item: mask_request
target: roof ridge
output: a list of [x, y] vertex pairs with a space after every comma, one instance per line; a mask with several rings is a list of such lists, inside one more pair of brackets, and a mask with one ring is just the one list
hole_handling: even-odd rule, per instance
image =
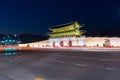
[[72, 22], [61, 24], [59, 25], [55, 25], [58, 26], [62, 26], [74, 23], [73, 20]]
[[73, 24], [75, 22], [70, 22], [68, 23], [57, 25], [53, 27], [48, 27], [52, 29], [53, 28], [57, 28], [69, 25]]

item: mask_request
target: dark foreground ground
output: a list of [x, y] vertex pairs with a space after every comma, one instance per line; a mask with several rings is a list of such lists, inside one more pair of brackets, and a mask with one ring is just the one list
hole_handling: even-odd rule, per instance
[[52, 49], [50, 50], [31, 51], [19, 52], [1, 52], [0, 55], [0, 80], [35, 80], [35, 78], [42, 78], [45, 80], [120, 80], [120, 52], [118, 51], [112, 51], [108, 52], [104, 51], [104, 52], [93, 51], [89, 51], [71, 50], [52, 50]]

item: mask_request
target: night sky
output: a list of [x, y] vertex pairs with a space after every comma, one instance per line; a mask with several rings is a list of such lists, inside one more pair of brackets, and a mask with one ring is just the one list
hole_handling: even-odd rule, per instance
[[48, 31], [48, 27], [54, 26], [57, 25], [67, 23], [74, 21], [78, 21], [80, 23], [85, 24], [85, 27], [81, 29], [83, 29], [87, 31], [87, 34], [99, 35], [101, 33], [105, 31], [116, 33], [120, 34], [120, 0], [119, 2], [115, 2], [115, 0], [0, 0], [0, 33], [8, 33], [17, 34], [29, 32], [29, 33], [46, 34]]

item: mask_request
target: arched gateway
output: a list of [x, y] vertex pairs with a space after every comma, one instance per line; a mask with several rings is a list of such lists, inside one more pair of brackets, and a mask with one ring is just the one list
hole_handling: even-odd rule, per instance
[[53, 42], [53, 47], [55, 47], [55, 42]]
[[60, 41], [60, 46], [63, 47], [64, 43], [63, 45], [63, 41]]
[[71, 47], [72, 46], [72, 42], [71, 39], [68, 43], [68, 46]]

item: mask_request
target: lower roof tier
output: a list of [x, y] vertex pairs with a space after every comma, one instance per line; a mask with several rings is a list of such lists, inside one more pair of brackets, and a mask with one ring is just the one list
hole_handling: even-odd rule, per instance
[[74, 36], [79, 36], [83, 35], [85, 31], [75, 30], [76, 31], [66, 32], [58, 34], [48, 34], [49, 36], [53, 38], [54, 37], [61, 37]]

